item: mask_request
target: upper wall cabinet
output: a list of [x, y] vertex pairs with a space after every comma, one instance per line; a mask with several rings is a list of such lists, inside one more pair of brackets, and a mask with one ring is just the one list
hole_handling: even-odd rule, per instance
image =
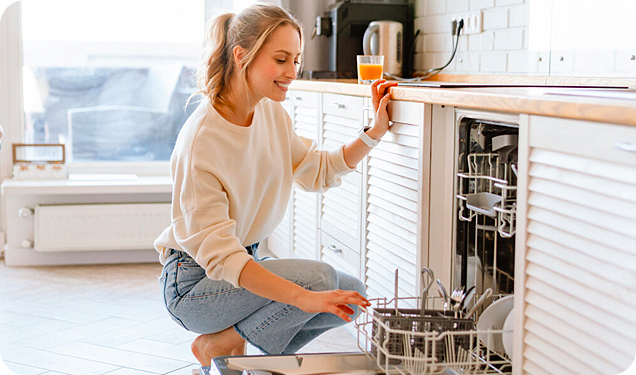
[[[602, 77], [636, 77], [636, 40], [632, 26], [636, 23], [636, 0], [608, 0], [604, 1], [592, 0], [529, 0], [529, 26], [527, 35], [528, 57], [540, 66], [540, 74], [548, 74], [553, 76]], [[549, 51], [549, 64], [545, 56]]]

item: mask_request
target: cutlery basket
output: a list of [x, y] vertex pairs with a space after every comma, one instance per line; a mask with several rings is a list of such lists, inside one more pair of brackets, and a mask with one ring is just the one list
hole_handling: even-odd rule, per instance
[[[441, 374], [448, 368], [468, 374], [476, 373], [485, 374], [510, 374], [512, 366], [510, 360], [488, 349], [479, 339], [479, 335], [484, 333], [475, 330], [475, 322], [471, 319], [455, 318], [452, 311], [429, 309], [425, 310], [409, 308], [401, 308], [389, 307], [393, 300], [379, 299], [371, 299], [372, 307], [362, 309], [362, 313], [356, 321], [359, 347], [387, 374], [398, 373], [408, 375]], [[502, 331], [485, 331], [490, 334], [501, 334]]]

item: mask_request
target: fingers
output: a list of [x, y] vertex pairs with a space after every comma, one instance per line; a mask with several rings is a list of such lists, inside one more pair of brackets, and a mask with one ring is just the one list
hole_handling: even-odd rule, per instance
[[377, 91], [380, 95], [381, 94], [388, 92], [388, 89], [391, 87], [397, 86], [399, 84], [396, 82], [392, 81], [390, 82], [384, 82], [378, 85], [377, 87]]
[[378, 107], [378, 109], [383, 109], [387, 106], [390, 99], [391, 99], [391, 95], [390, 93], [386, 93], [381, 99], [379, 102]]

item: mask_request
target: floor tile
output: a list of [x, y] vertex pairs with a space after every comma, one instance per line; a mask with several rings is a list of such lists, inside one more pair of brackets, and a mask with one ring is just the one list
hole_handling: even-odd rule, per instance
[[153, 355], [150, 355], [112, 348], [84, 343], [75, 342], [67, 345], [59, 346], [47, 350], [52, 352], [64, 355], [71, 356], [87, 360], [107, 363], [111, 365], [123, 367], [150, 372], [161, 373], [175, 370], [191, 364], [189, 362], [176, 360]]

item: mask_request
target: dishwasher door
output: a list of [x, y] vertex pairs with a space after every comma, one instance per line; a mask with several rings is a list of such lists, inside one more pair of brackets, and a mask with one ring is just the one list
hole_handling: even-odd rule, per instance
[[384, 373], [377, 367], [375, 362], [363, 353], [321, 353], [315, 354], [275, 355], [241, 356], [227, 356], [214, 358], [214, 363], [220, 375], [239, 375], [243, 374], [266, 375], [279, 373], [292, 375], [315, 374], [366, 374], [380, 374]]

